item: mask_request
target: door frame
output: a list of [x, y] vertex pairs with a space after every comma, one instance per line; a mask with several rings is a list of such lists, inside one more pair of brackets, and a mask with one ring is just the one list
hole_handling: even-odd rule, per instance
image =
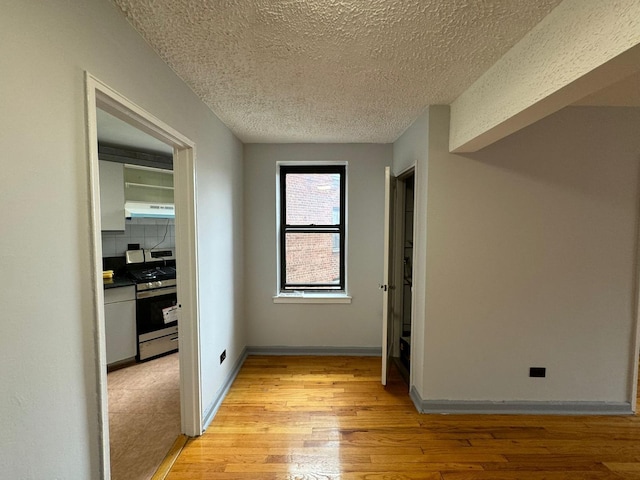
[[88, 150], [88, 157], [90, 216], [90, 260], [93, 283], [94, 323], [95, 374], [97, 379], [98, 425], [100, 449], [100, 468], [102, 478], [110, 478], [109, 427], [106, 352], [104, 320], [104, 296], [102, 276], [102, 253], [96, 108], [100, 108], [159, 140], [173, 147], [176, 220], [176, 253], [178, 302], [180, 309], [179, 343], [181, 431], [189, 436], [199, 436], [203, 430], [200, 365], [200, 351], [198, 285], [196, 194], [195, 144], [190, 140], [89, 73], [85, 71], [86, 115], [86, 130]]
[[383, 271], [383, 282], [380, 286], [383, 292], [382, 311], [382, 350], [381, 383], [384, 387], [388, 384], [389, 362], [392, 355], [392, 348], [389, 348], [389, 337], [393, 340], [393, 331], [395, 311], [394, 306], [395, 295], [393, 294], [394, 288], [394, 267], [395, 249], [394, 242], [395, 238], [396, 202], [396, 178], [393, 174], [390, 166], [386, 166], [384, 171], [385, 181], [384, 185], [385, 193], [384, 218]]

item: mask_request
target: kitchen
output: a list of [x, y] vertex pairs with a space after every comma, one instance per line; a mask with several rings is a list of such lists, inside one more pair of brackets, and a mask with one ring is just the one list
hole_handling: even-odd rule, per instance
[[99, 109], [97, 113], [105, 321], [106, 355], [108, 376], [110, 440], [112, 478], [142, 479], [151, 477], [180, 432], [180, 417], [177, 302], [172, 154], [172, 148]]

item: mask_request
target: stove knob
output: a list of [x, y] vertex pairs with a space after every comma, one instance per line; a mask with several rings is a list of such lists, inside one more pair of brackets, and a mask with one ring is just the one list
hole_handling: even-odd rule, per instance
[[154, 287], [158, 288], [162, 286], [162, 282], [161, 281], [157, 281], [155, 282], [154, 283]]
[[146, 285], [147, 288], [149, 289], [153, 288], [153, 284], [152, 282], [148, 282]]

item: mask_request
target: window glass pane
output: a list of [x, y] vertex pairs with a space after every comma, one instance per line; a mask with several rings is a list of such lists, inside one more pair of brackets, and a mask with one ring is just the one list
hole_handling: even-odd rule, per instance
[[286, 178], [286, 224], [291, 225], [334, 225], [339, 223], [340, 215], [340, 174], [287, 173]]
[[286, 284], [321, 284], [340, 285], [340, 260], [339, 241], [336, 249], [333, 237], [340, 234], [326, 232], [318, 233], [301, 233], [297, 232], [285, 234], [286, 262]]

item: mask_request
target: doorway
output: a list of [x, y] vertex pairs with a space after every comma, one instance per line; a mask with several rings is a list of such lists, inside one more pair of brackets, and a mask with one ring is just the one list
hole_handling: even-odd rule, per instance
[[401, 376], [408, 385], [410, 380], [411, 346], [411, 333], [413, 310], [414, 225], [415, 195], [415, 177], [414, 170], [412, 169], [397, 177], [396, 183], [395, 222], [393, 249], [394, 263], [394, 279], [393, 283], [396, 287], [393, 291], [395, 308], [394, 309], [392, 335], [392, 359]]
[[[162, 321], [162, 308], [176, 306], [176, 272], [173, 164], [173, 148], [97, 107], [97, 138], [98, 142], [102, 253], [104, 271], [105, 321], [111, 480], [142, 480], [152, 476], [181, 432], [179, 355], [176, 351], [179, 339], [177, 322]], [[152, 280], [157, 281], [158, 287], [149, 290], [147, 283]]]
[[179, 273], [177, 280], [179, 321], [180, 431], [190, 437], [202, 434], [201, 388], [199, 366], [200, 350], [198, 334], [197, 249], [196, 236], [194, 143], [91, 75], [86, 73], [86, 109], [91, 224], [91, 260], [94, 282], [94, 313], [96, 362], [95, 367], [99, 407], [100, 457], [102, 478], [110, 478], [109, 426], [107, 380], [107, 358], [106, 353], [101, 224], [97, 113], [99, 109], [125, 122], [131, 126], [170, 146], [173, 153], [175, 205], [175, 234], [176, 268]]

